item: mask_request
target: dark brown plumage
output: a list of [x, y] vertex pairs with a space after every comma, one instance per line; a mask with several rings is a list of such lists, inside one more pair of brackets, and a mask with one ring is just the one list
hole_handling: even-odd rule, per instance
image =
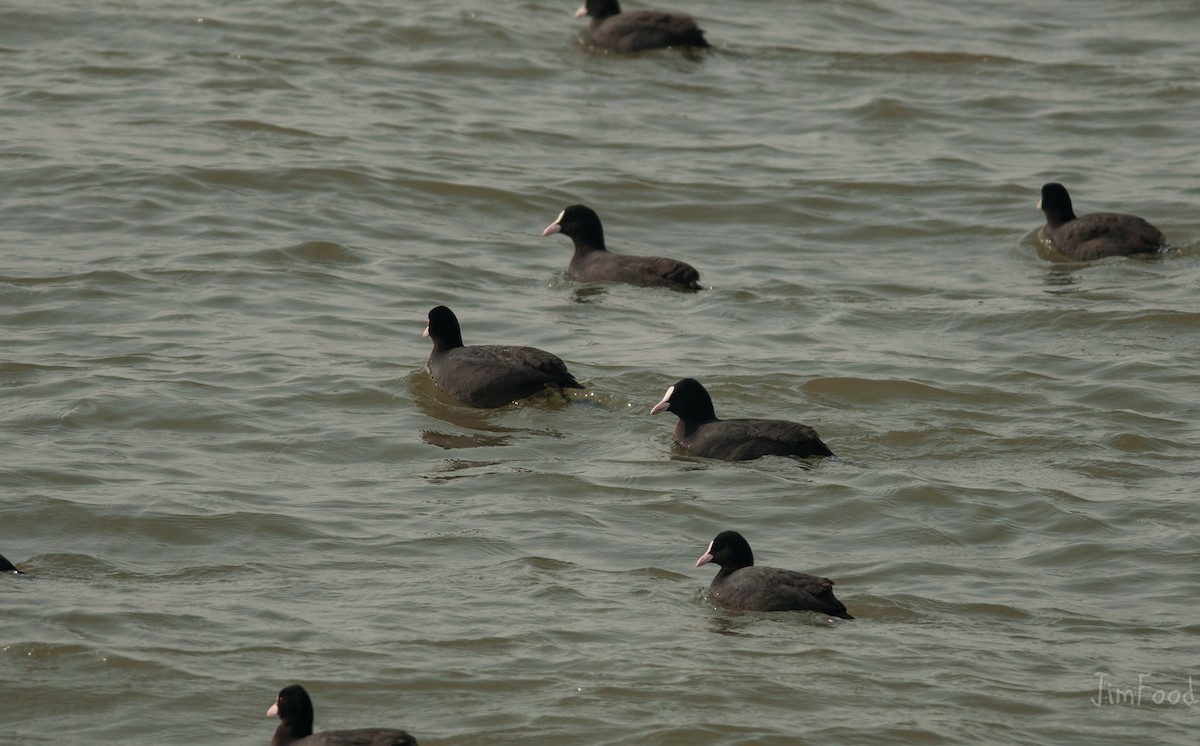
[[655, 286], [688, 291], [700, 290], [699, 272], [689, 264], [671, 258], [638, 256], [611, 253], [606, 248], [602, 224], [596, 212], [585, 205], [571, 205], [564, 210], [554, 222], [543, 231], [543, 237], [561, 233], [572, 239], [575, 250], [568, 266], [568, 274], [574, 279], [584, 282], [619, 282], [641, 286]]
[[361, 729], [324, 731], [313, 735], [314, 710], [310, 697], [302, 685], [294, 684], [283, 688], [278, 694], [275, 702], [266, 713], [269, 717], [278, 716], [281, 721], [270, 742], [270, 746], [417, 746], [417, 739], [405, 731], [396, 729], [366, 728]]
[[484, 345], [464, 346], [458, 319], [448, 307], [438, 306], [430, 310], [424, 335], [432, 340], [433, 346], [426, 365], [432, 378], [439, 389], [460, 402], [477, 408], [495, 408], [532, 395], [547, 387], [560, 391], [564, 388], [583, 388], [567, 369], [565, 363], [555, 355], [533, 347], [503, 345]]
[[593, 17], [586, 31], [589, 41], [595, 46], [615, 51], [632, 52], [677, 46], [705, 48], [709, 46], [704, 37], [704, 33], [690, 16], [650, 10], [639, 10], [622, 13], [617, 0], [587, 0], [575, 14], [576, 18], [587, 16]]
[[722, 420], [716, 417], [711, 397], [705, 388], [695, 379], [687, 378], [681, 380], [669, 388], [661, 401], [651, 409], [652, 415], [671, 410], [679, 419], [673, 433], [674, 439], [682, 448], [695, 455], [732, 461], [750, 460], [768, 455], [795, 456], [803, 457], [818, 456], [826, 457], [834, 455], [812, 427], [791, 421], [755, 419]]
[[710, 597], [725, 605], [740, 609], [758, 611], [812, 611], [845, 619], [853, 619], [842, 602], [833, 595], [833, 580], [788, 570], [754, 565], [753, 553], [747, 540], [737, 531], [724, 531], [717, 535], [694, 566], [699, 567], [710, 562], [722, 567], [709, 586]]
[[1089, 261], [1111, 256], [1158, 253], [1166, 243], [1165, 237], [1158, 229], [1143, 219], [1133, 215], [1114, 213], [1094, 213], [1076, 217], [1073, 209], [1071, 199], [1065, 187], [1057, 182], [1043, 185], [1038, 207], [1046, 217], [1046, 232], [1056, 249], [1066, 256], [1079, 261]]

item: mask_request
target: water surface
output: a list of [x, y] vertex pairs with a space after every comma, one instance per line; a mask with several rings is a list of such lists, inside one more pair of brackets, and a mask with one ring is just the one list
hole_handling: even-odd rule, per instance
[[[1197, 706], [1187, 687], [1199, 671], [1196, 593], [1200, 234], [1196, 111], [1200, 10], [1191, 3], [998, 1], [968, 8], [918, 0], [664, 4], [696, 15], [716, 48], [695, 58], [670, 51], [625, 58], [582, 49], [568, 2], [182, 2], [15, 3], [0, 12], [0, 212], [2, 218], [0, 550], [28, 574], [0, 579], [0, 741], [17, 744], [266, 744], [274, 724], [261, 715], [284, 683], [303, 682], [316, 699], [318, 727], [403, 726], [427, 744], [892, 744], [1193, 743]], [[531, 344], [561, 355], [588, 391], [480, 413], [447, 402], [423, 373], [425, 312], [441, 303], [459, 313], [466, 342]], [[778, 417], [810, 423], [841, 457], [810, 465], [776, 457], [739, 465], [690, 458], [671, 447], [671, 415], [648, 416], [668, 385], [687, 375], [705, 382], [722, 417]], [[829, 575], [857, 621], [729, 612], [703, 596], [713, 568], [691, 568], [711, 537], [730, 527], [748, 536], [761, 563]], [[1040, 242], [1037, 191], [1051, 179], [1069, 185], [1079, 211], [1126, 210], [1155, 222], [1173, 242], [1164, 257], [1069, 264]], [[595, 207], [614, 251], [678, 256], [699, 268], [706, 290], [696, 294], [571, 282], [567, 239], [538, 235], [568, 203]]]

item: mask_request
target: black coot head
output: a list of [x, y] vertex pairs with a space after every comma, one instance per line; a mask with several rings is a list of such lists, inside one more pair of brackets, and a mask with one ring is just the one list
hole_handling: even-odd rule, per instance
[[1042, 187], [1041, 196], [1037, 206], [1045, 215], [1049, 225], [1056, 226], [1069, 221], [1075, 219], [1071, 199], [1065, 187], [1059, 183], [1047, 183]]
[[665, 411], [671, 411], [683, 420], [691, 417], [697, 417], [715, 418], [711, 397], [705, 388], [697, 380], [690, 378], [684, 378], [668, 388], [662, 400], [652, 408], [651, 413], [655, 414]]
[[288, 727], [288, 732], [292, 737], [301, 738], [312, 734], [314, 715], [312, 702], [306, 690], [298, 683], [284, 687], [278, 694], [275, 702], [266, 713], [268, 717], [278, 716], [282, 723]]
[[598, 243], [603, 247], [603, 232], [602, 225], [597, 213], [586, 205], [578, 204], [569, 206], [563, 210], [555, 221], [542, 232], [543, 238], [560, 232], [568, 237], [589, 239], [589, 243]]
[[438, 305], [429, 311], [427, 321], [427, 327], [422, 335], [432, 340], [436, 349], [446, 349], [463, 346], [461, 332], [458, 319], [448, 307]]
[[730, 530], [719, 533], [711, 542], [707, 550], [697, 561], [695, 566], [699, 567], [710, 562], [730, 571], [754, 565], [754, 560], [751, 548], [747, 540], [739, 532]]

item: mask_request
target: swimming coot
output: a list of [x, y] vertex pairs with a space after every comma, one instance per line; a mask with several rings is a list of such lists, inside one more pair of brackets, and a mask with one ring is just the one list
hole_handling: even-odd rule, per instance
[[495, 408], [529, 396], [549, 387], [560, 392], [564, 388], [584, 388], [572, 375], [560, 358], [537, 348], [521, 346], [480, 345], [464, 346], [458, 319], [450, 309], [444, 306], [438, 306], [430, 310], [424, 335], [432, 340], [433, 347], [426, 366], [437, 387], [453, 398], [472, 407]]
[[725, 605], [740, 609], [756, 611], [812, 611], [845, 619], [853, 619], [844, 606], [833, 594], [833, 580], [783, 569], [755, 565], [750, 545], [742, 535], [735, 531], [723, 531], [712, 540], [704, 554], [698, 559], [695, 566], [700, 567], [710, 562], [718, 565], [721, 569], [710, 584], [710, 596]]
[[1037, 206], [1046, 216], [1046, 232], [1057, 251], [1074, 260], [1087, 261], [1108, 257], [1159, 252], [1167, 241], [1161, 231], [1143, 219], [1133, 215], [1113, 213], [1094, 213], [1081, 216], [1075, 216], [1070, 197], [1065, 187], [1058, 183], [1047, 183], [1042, 187], [1041, 196]]
[[270, 742], [270, 746], [417, 746], [417, 740], [404, 730], [371, 728], [329, 731], [313, 734], [314, 711], [310, 696], [300, 684], [294, 684], [283, 688], [278, 694], [275, 702], [266, 713], [269, 717], [278, 716], [281, 721]]
[[704, 33], [690, 16], [650, 10], [638, 10], [622, 13], [617, 0], [588, 0], [575, 12], [575, 17], [592, 16], [586, 32], [588, 39], [594, 46], [619, 52], [634, 52], [676, 46], [683, 46], [704, 48], [709, 46], [704, 37]]
[[711, 397], [704, 387], [695, 379], [685, 378], [668, 388], [662, 400], [651, 409], [652, 415], [671, 410], [679, 419], [673, 432], [674, 440], [687, 451], [695, 455], [732, 461], [750, 460], [768, 455], [797, 456], [833, 456], [831, 450], [822, 442], [814, 429], [804, 424], [780, 420], [750, 419], [721, 420], [716, 417]]
[[20, 574], [20, 571], [6, 558], [2, 555], [0, 555], [0, 572], [7, 573]]
[[579, 204], [568, 206], [542, 233], [543, 238], [560, 232], [573, 240], [575, 251], [568, 267], [568, 274], [574, 279], [584, 282], [619, 282], [642, 286], [657, 286], [690, 291], [700, 289], [699, 274], [692, 266], [674, 259], [616, 254], [607, 251], [601, 222], [596, 212], [587, 206]]

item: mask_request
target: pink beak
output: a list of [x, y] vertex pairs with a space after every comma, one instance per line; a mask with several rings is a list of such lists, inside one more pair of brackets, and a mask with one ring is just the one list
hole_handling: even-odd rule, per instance
[[704, 554], [698, 558], [695, 567], [698, 568], [712, 561], [713, 557], [711, 552], [712, 544], [710, 541], [708, 548]]
[[588, 13], [586, 6], [584, 3], [574, 14], [574, 18], [580, 18], [586, 16]]
[[655, 405], [651, 410], [651, 414], [657, 414], [668, 409], [670, 404], [670, 398], [674, 390], [674, 386], [670, 386], [667, 390], [662, 400]]

